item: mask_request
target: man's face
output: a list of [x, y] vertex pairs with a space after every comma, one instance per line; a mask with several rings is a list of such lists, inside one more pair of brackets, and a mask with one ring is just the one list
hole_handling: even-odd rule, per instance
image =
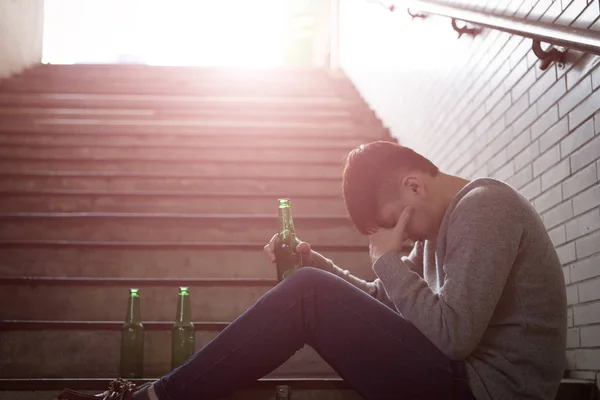
[[413, 210], [409, 221], [405, 229], [405, 238], [410, 239], [414, 241], [435, 239], [438, 230], [434, 228], [434, 223], [436, 214], [431, 199], [429, 199], [422, 185], [418, 180], [401, 181], [393, 192], [381, 199], [378, 211], [378, 219], [380, 227], [384, 229], [390, 229], [395, 226], [401, 214], [405, 207], [411, 206]]

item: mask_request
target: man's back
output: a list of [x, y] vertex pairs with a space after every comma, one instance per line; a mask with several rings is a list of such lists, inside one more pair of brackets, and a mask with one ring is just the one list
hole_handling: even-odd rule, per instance
[[[488, 288], [491, 297], [495, 291], [500, 290], [500, 295], [484, 333], [475, 349], [466, 359], [470, 384], [475, 395], [479, 400], [488, 399], [518, 398], [553, 399], [565, 365], [566, 329], [567, 322], [565, 286], [561, 266], [553, 245], [540, 218], [529, 202], [508, 185], [492, 179], [477, 179], [460, 191], [451, 204], [442, 223], [437, 243], [425, 242], [421, 250], [423, 259], [423, 276], [432, 290], [439, 291], [447, 279], [445, 261], [447, 257], [457, 258], [449, 244], [455, 235], [465, 235], [476, 242], [474, 249], [467, 249], [460, 257], [468, 259], [472, 252], [478, 252], [477, 259], [485, 259], [486, 252], [490, 253], [490, 264], [477, 267], [483, 269], [488, 269], [488, 273], [472, 273], [468, 275], [450, 274], [451, 279], [467, 279], [461, 283], [468, 287], [481, 286]], [[481, 216], [486, 214], [472, 210], [482, 208], [493, 214], [504, 208], [511, 211], [504, 214], [511, 222], [519, 227], [520, 236], [516, 253], [510, 248], [503, 249], [504, 241], [500, 234], [495, 242], [478, 242], [479, 235], [474, 226], [493, 231], [496, 226], [486, 225], [483, 219], [478, 226], [467, 220], [474, 214]], [[460, 304], [468, 309], [472, 316], [486, 315], [486, 311], [479, 309], [488, 306], [486, 299], [467, 296]], [[495, 265], [493, 260], [499, 246], [514, 258], [511, 265]], [[497, 218], [490, 215], [490, 222]], [[507, 266], [510, 271], [503, 271]]]

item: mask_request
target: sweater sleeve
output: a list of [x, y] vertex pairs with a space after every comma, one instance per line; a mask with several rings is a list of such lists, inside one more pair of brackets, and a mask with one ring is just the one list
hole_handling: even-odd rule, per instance
[[438, 292], [434, 292], [420, 276], [410, 269], [406, 260], [391, 252], [383, 255], [375, 262], [374, 269], [398, 311], [415, 326], [450, 359], [464, 359], [475, 349], [486, 329], [501, 295], [518, 252], [523, 233], [521, 204], [502, 192], [487, 188], [478, 188], [464, 196], [456, 205], [449, 216], [446, 232], [440, 232], [439, 238], [445, 237], [445, 255], [436, 268], [445, 272], [445, 279]]
[[353, 275], [348, 271], [336, 266], [332, 260], [328, 259], [319, 253], [313, 250], [312, 252], [313, 266], [320, 269], [327, 271], [336, 275], [362, 290], [394, 310], [396, 310], [395, 306], [389, 298], [379, 278], [371, 282], [361, 279]]

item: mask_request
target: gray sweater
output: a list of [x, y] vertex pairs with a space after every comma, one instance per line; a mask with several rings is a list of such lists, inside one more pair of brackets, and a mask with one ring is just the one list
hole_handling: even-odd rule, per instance
[[331, 271], [393, 308], [414, 325], [439, 349], [450, 359], [465, 360], [471, 389], [477, 400], [533, 399], [554, 399], [565, 367], [567, 314], [565, 282], [558, 256], [541, 220], [529, 202], [510, 186], [494, 179], [482, 178], [470, 182], [455, 197], [446, 211], [436, 241], [417, 242], [410, 255], [405, 257], [393, 252], [385, 254], [376, 261], [373, 267], [378, 278], [372, 282], [364, 281], [339, 268], [317, 252], [313, 258], [315, 266]]

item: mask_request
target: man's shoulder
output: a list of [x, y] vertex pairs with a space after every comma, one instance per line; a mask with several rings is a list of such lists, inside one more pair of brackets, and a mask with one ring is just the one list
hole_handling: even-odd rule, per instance
[[481, 209], [490, 209], [490, 211], [494, 209], [513, 208], [520, 208], [528, 204], [527, 200], [515, 189], [509, 185], [501, 181], [490, 178], [480, 178], [469, 182], [458, 194], [454, 206], [455, 209], [459, 209], [467, 211], [474, 208]]

